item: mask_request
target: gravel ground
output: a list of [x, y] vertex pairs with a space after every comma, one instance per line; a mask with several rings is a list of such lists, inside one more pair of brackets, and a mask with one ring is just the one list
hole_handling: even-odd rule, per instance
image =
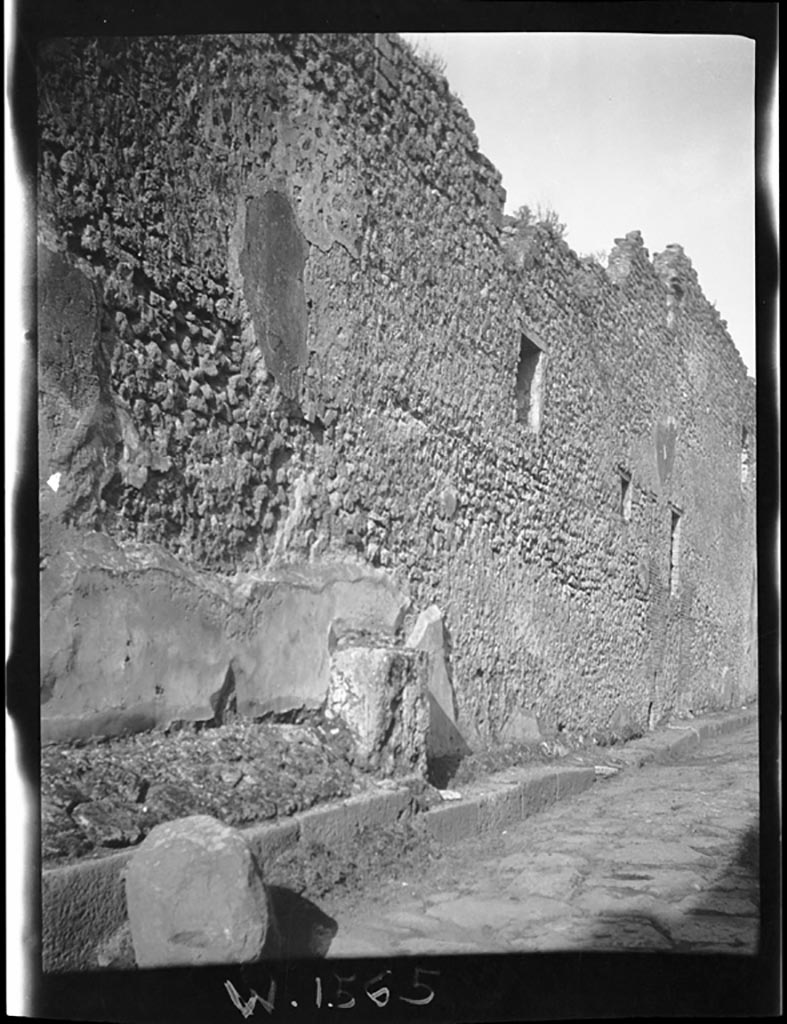
[[107, 854], [139, 843], [156, 824], [191, 814], [209, 814], [230, 825], [239, 826], [285, 817], [323, 802], [339, 799], [364, 790], [372, 778], [353, 764], [352, 744], [341, 725], [316, 717], [304, 724], [285, 724], [238, 722], [211, 728], [184, 728], [168, 732], [153, 732], [109, 740], [44, 746], [41, 753], [41, 781], [42, 855], [44, 867]]
[[[197, 813], [209, 814], [233, 827], [284, 818], [321, 803], [343, 798], [367, 789], [376, 780], [354, 762], [352, 739], [340, 721], [312, 714], [297, 724], [237, 721], [214, 727], [192, 726], [113, 739], [50, 745], [41, 748], [41, 786], [42, 856], [44, 868], [105, 855], [138, 844], [158, 823]], [[625, 737], [597, 736], [592, 740], [562, 732], [538, 745], [512, 744], [472, 754], [460, 761], [447, 759], [431, 766], [430, 782], [441, 788], [460, 788], [476, 779], [515, 765], [579, 758]], [[381, 841], [367, 836], [344, 865], [335, 860], [333, 884], [350, 884], [359, 866], [389, 850], [392, 856], [382, 858], [382, 871], [393, 870], [396, 857], [427, 858], [413, 834], [395, 833]], [[323, 887], [318, 877], [328, 863], [319, 850], [300, 852], [301, 865], [289, 864], [288, 869], [311, 879], [304, 888], [316, 895]]]

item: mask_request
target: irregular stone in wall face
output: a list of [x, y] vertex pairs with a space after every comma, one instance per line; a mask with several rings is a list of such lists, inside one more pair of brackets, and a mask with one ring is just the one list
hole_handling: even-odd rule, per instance
[[112, 476], [118, 452], [119, 428], [109, 387], [109, 367], [100, 343], [100, 298], [91, 280], [61, 256], [41, 246], [38, 253], [38, 361], [39, 411], [39, 469], [41, 485], [41, 520], [54, 520], [77, 508], [91, 514], [103, 486]]
[[130, 860], [126, 877], [127, 907], [136, 963], [139, 968], [195, 964], [244, 963], [260, 959], [270, 924], [267, 899], [260, 870], [248, 845], [239, 832], [207, 816], [197, 815], [155, 827]]
[[677, 244], [669, 244], [663, 252], [654, 255], [653, 264], [656, 271], [673, 297], [679, 300], [683, 298], [688, 288], [697, 284], [697, 276], [692, 266], [691, 261], [685, 254], [682, 246]]
[[641, 734], [641, 723], [633, 708], [628, 703], [620, 703], [610, 719], [609, 728], [613, 735], [617, 738], [625, 741]]
[[291, 390], [290, 378], [292, 370], [305, 365], [307, 358], [307, 310], [303, 279], [303, 273], [308, 251], [287, 198], [279, 192], [269, 191], [260, 197], [249, 200], [246, 208], [245, 235], [239, 262], [246, 302], [251, 314], [258, 343], [265, 357], [266, 365], [286, 394]]
[[366, 766], [387, 775], [404, 774], [425, 770], [428, 715], [425, 681], [428, 659], [424, 652], [391, 647], [348, 646], [335, 651], [331, 658], [331, 677], [326, 704], [327, 714], [342, 718], [354, 735], [358, 758]]
[[544, 738], [537, 718], [521, 709], [516, 709], [506, 721], [499, 734], [500, 740], [507, 743], [539, 744]]
[[438, 507], [441, 515], [447, 519], [452, 519], [457, 511], [458, 501], [458, 496], [454, 487], [449, 485], [444, 488], [439, 497], [438, 502]]
[[39, 371], [47, 385], [58, 389], [74, 408], [80, 408], [95, 400], [98, 394], [98, 381], [95, 365], [95, 352], [99, 323], [98, 297], [92, 283], [81, 271], [69, 264], [64, 257], [41, 246], [38, 255], [38, 349]]

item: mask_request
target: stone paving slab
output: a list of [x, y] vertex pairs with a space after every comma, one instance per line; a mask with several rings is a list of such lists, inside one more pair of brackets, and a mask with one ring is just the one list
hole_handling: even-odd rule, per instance
[[[538, 815], [451, 846], [429, 872], [407, 881], [408, 913], [400, 913], [401, 887], [370, 895], [368, 906], [334, 913], [339, 926], [328, 956], [363, 956], [363, 937], [372, 938], [376, 956], [395, 956], [434, 953], [571, 950], [754, 953], [757, 948], [759, 929], [759, 866], [752, 854], [758, 830], [759, 789], [757, 723], [751, 721], [736, 733], [716, 728], [702, 748], [682, 741], [677, 758], [672, 744], [664, 745], [642, 768], [624, 771], [581, 795], [556, 803]], [[444, 926], [436, 933], [432, 921]], [[642, 752], [631, 760], [637, 766]]]

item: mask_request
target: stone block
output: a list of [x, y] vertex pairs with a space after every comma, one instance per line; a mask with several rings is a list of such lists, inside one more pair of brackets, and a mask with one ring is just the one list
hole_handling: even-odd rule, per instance
[[286, 850], [295, 846], [300, 838], [300, 828], [297, 820], [286, 820], [252, 826], [243, 830], [242, 834], [258, 862], [264, 868], [265, 864], [273, 860]]
[[253, 716], [305, 706], [318, 707], [325, 701], [330, 681], [330, 653], [329, 640], [334, 623], [341, 623], [343, 628], [386, 635], [392, 640], [401, 623], [408, 602], [386, 573], [349, 562], [328, 562], [324, 564], [292, 565], [275, 570], [270, 577], [248, 575], [238, 580], [238, 589], [249, 611], [253, 639], [249, 648], [250, 668], [236, 677], [237, 706], [240, 714]]
[[348, 838], [354, 832], [355, 822], [353, 817], [342, 804], [333, 804], [328, 806], [316, 807], [303, 812], [299, 816], [300, 840], [303, 844], [314, 843], [319, 843], [328, 848], [336, 849], [345, 844]]
[[214, 715], [233, 657], [239, 645], [228, 640], [238, 618], [228, 589], [183, 566], [156, 546], [131, 544], [121, 547], [102, 534], [62, 535], [60, 549], [49, 558], [41, 574], [41, 737], [44, 742], [94, 735], [117, 735], [179, 720], [210, 720]]
[[376, 33], [374, 39], [374, 44], [381, 56], [389, 61], [394, 61], [396, 58], [396, 52], [388, 34], [380, 33]]
[[373, 827], [384, 827], [406, 815], [409, 811], [412, 799], [409, 790], [404, 787], [389, 791], [375, 791], [357, 794], [344, 801], [344, 806], [358, 829]]
[[136, 969], [136, 964], [130, 927], [126, 919], [111, 935], [97, 946], [96, 953], [96, 963], [98, 967], [119, 970]]
[[390, 96], [393, 94], [394, 88], [389, 79], [381, 70], [378, 70], [375, 75], [375, 88], [384, 96]]
[[543, 741], [544, 737], [541, 731], [538, 721], [535, 716], [529, 714], [517, 708], [505, 723], [499, 734], [499, 739], [505, 743], [519, 743], [536, 745]]
[[556, 801], [580, 793], [589, 788], [596, 782], [595, 768], [567, 768], [559, 770], [557, 776]]
[[109, 386], [109, 361], [101, 340], [101, 298], [95, 284], [61, 255], [41, 245], [38, 251], [38, 368], [39, 500], [42, 525], [58, 522], [67, 515], [72, 519], [89, 518], [99, 504], [101, 491], [115, 471], [121, 432]]
[[40, 584], [42, 741], [51, 742], [96, 735], [117, 735], [185, 721], [219, 720], [232, 701], [240, 714], [253, 716], [307, 706], [317, 707], [325, 700], [330, 676], [329, 637], [334, 620], [393, 638], [408, 603], [386, 573], [345, 562], [288, 567], [275, 573], [228, 579], [192, 570], [158, 546], [135, 543], [117, 544], [104, 534], [61, 531], [59, 548], [45, 560]]
[[399, 79], [400, 75], [397, 67], [384, 57], [381, 57], [379, 63], [379, 70], [391, 87], [395, 88], [399, 83]]
[[479, 801], [478, 814], [478, 827], [480, 831], [495, 830], [499, 831], [508, 825], [517, 822], [522, 816], [522, 791], [520, 786], [512, 783], [501, 783], [496, 785], [493, 790], [484, 794]]
[[337, 849], [352, 842], [356, 832], [372, 827], [386, 827], [407, 813], [411, 802], [411, 796], [406, 788], [396, 790], [362, 793], [336, 804], [313, 808], [298, 815], [298, 822], [301, 843], [319, 843], [328, 848]]
[[258, 864], [241, 833], [207, 816], [197, 815], [155, 827], [130, 860], [126, 876], [126, 897], [135, 958], [139, 968], [250, 962], [260, 958], [270, 924], [267, 898]]
[[393, 647], [347, 646], [335, 651], [331, 658], [331, 676], [326, 705], [327, 714], [343, 718], [354, 737], [358, 759], [365, 765], [385, 775], [402, 774], [425, 770], [426, 764], [426, 738], [428, 726], [428, 711], [425, 680], [428, 658], [424, 652]]
[[459, 753], [466, 754], [470, 749], [457, 727], [454, 706], [454, 694], [445, 659], [445, 642], [443, 622], [440, 610], [436, 605], [432, 605], [420, 614], [407, 640], [407, 647], [427, 652], [429, 659], [427, 682], [429, 709], [429, 729], [427, 741], [427, 750], [429, 758], [437, 758]]
[[522, 817], [525, 818], [537, 813], [550, 806], [555, 802], [558, 796], [558, 775], [553, 769], [544, 769], [543, 772], [537, 772], [523, 781], [521, 788], [522, 810]]
[[126, 919], [126, 902], [122, 874], [129, 861], [129, 854], [121, 853], [60, 868], [43, 871], [41, 877], [41, 958], [43, 971], [49, 973], [89, 970], [96, 967], [96, 949], [121, 927]]
[[643, 731], [632, 706], [628, 703], [622, 702], [616, 707], [609, 724], [610, 731], [617, 738], [626, 741], [630, 740]]
[[477, 801], [469, 801], [444, 804], [431, 809], [417, 819], [418, 825], [423, 828], [432, 837], [442, 842], [456, 842], [477, 834], [479, 825], [479, 810]]

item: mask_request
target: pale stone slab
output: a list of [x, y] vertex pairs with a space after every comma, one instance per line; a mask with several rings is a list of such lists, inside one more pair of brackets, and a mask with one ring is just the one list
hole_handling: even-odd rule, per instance
[[354, 736], [358, 758], [365, 765], [386, 775], [401, 774], [424, 771], [426, 766], [426, 740], [428, 717], [424, 679], [427, 660], [422, 652], [393, 647], [346, 646], [334, 651], [331, 661], [331, 677], [326, 704], [326, 714], [342, 718]]
[[429, 658], [427, 683], [429, 706], [428, 754], [435, 758], [458, 753], [466, 753], [469, 749], [456, 724], [454, 693], [446, 664], [444, 627], [442, 615], [437, 605], [431, 605], [420, 614], [407, 640], [407, 647], [427, 651]]

